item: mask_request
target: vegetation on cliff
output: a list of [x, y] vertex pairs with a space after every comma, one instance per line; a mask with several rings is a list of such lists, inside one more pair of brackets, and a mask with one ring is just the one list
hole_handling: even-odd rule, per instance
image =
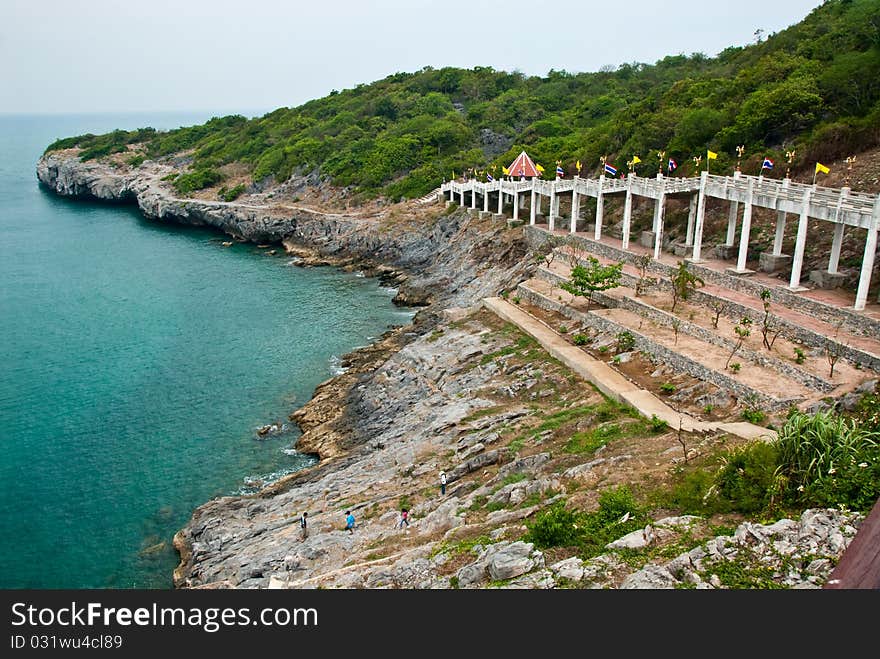
[[397, 73], [371, 84], [362, 84], [292, 108], [281, 108], [253, 120], [236, 115], [213, 119], [204, 124], [166, 132], [144, 129], [74, 137], [55, 141], [47, 150], [81, 147], [83, 160], [126, 151], [131, 144], [143, 143], [142, 153], [149, 157], [191, 152], [191, 170], [173, 182], [181, 194], [219, 183], [223, 176], [217, 169], [228, 163], [245, 163], [254, 182], [270, 178], [284, 182], [293, 172], [316, 171], [336, 185], [355, 187], [365, 198], [383, 193], [393, 198], [421, 196], [454, 172], [505, 166], [523, 147], [552, 174], [557, 159], [572, 174], [575, 161], [583, 162], [586, 176], [598, 169], [600, 156], [605, 155], [620, 168], [633, 154], [641, 154], [643, 173], [651, 173], [659, 150], [679, 161], [681, 174], [694, 171], [693, 156], [711, 149], [719, 153], [718, 168], [729, 166], [737, 145], [745, 145], [744, 171], [758, 170], [765, 155], [783, 162], [785, 150], [795, 149], [799, 162], [828, 161], [880, 143], [880, 3], [875, 0], [828, 0], [799, 23], [748, 46], [727, 48], [713, 59], [700, 53], [670, 55], [652, 65], [633, 62], [589, 74], [552, 70], [543, 78], [479, 67], [469, 69], [427, 67], [416, 73]]

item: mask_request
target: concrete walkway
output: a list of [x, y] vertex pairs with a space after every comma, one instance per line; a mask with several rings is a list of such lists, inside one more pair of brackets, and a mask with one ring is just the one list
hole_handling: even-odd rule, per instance
[[503, 319], [515, 325], [538, 341], [545, 350], [580, 376], [593, 384], [605, 395], [612, 399], [633, 407], [647, 419], [655, 415], [668, 423], [670, 428], [677, 429], [680, 422], [682, 430], [689, 432], [725, 432], [748, 440], [763, 439], [768, 441], [776, 439], [776, 432], [747, 422], [704, 422], [675, 410], [647, 390], [641, 389], [607, 364], [594, 358], [579, 348], [570, 344], [544, 323], [516, 306], [498, 297], [483, 299], [483, 306]]

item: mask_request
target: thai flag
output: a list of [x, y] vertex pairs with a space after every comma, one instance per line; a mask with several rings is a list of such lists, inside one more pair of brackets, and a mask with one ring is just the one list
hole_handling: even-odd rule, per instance
[[762, 166], [762, 170], [765, 169], [772, 170], [774, 166], [774, 164], [772, 160], [768, 158], [764, 158]]
[[604, 171], [612, 176], [616, 176], [618, 171], [616, 168], [609, 164], [605, 163], [604, 167]]
[[677, 168], [677, 164], [675, 160], [671, 158], [668, 161], [668, 172], [672, 172]]
[[561, 177], [564, 176], [564, 171], [561, 166], [557, 166], [556, 169], [556, 174]]
[[489, 172], [486, 172], [486, 177], [488, 182], [490, 182], [494, 181], [494, 179]]

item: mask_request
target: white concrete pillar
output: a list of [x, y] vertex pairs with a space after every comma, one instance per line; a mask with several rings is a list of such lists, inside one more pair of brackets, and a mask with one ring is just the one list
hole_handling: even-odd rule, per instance
[[870, 285], [878, 239], [878, 231], [880, 231], [880, 195], [878, 195], [874, 205], [872, 221], [872, 226], [868, 229], [859, 280], [854, 307], [855, 310], [862, 310], [865, 308], [869, 292]]
[[627, 177], [627, 185], [624, 209], [622, 236], [622, 249], [628, 249], [630, 235], [630, 230], [632, 207], [632, 192], [631, 188], [632, 180], [632, 174], [630, 173]]
[[542, 214], [541, 208], [542, 204], [542, 194], [539, 193], [537, 196], [537, 200], [536, 213], [538, 214]]
[[834, 274], [838, 272], [839, 260], [845, 226], [843, 223], [836, 223], [834, 229], [832, 247], [828, 267], [828, 272]]
[[548, 218], [548, 228], [551, 232], [554, 231], [555, 225], [556, 198], [556, 187], [555, 183], [551, 184], [549, 205]]
[[535, 225], [536, 219], [536, 197], [538, 196], [535, 191], [534, 182], [532, 182], [531, 196], [530, 211], [530, 225]]
[[503, 181], [499, 180], [498, 199], [498, 215], [501, 215], [503, 212]]
[[733, 246], [735, 240], [739, 203], [736, 201], [732, 201], [729, 208], [727, 234], [725, 245], [729, 246]]
[[460, 188], [460, 205], [463, 209], [465, 206], [465, 191], [463, 183]]
[[662, 243], [663, 228], [665, 204], [665, 194], [661, 193], [660, 197], [657, 201], [655, 206], [654, 227], [655, 236], [654, 245], [654, 259], [659, 260], [661, 251]]
[[810, 198], [812, 193], [812, 189], [807, 189], [804, 194], [801, 213], [799, 218], [795, 249], [793, 257], [793, 264], [789, 287], [792, 290], [801, 290], [800, 281], [807, 234], [808, 217]]
[[685, 246], [693, 246], [694, 227], [697, 203], [697, 195], [690, 195], [689, 208], [686, 232], [686, 237]]
[[476, 184], [473, 180], [471, 183], [471, 209], [476, 209]]
[[741, 231], [739, 250], [736, 270], [741, 273], [746, 271], [748, 247], [750, 236], [750, 229], [752, 212], [753, 194], [753, 185], [754, 179], [750, 178], [748, 182], [748, 189], [747, 196], [743, 213], [743, 219]]
[[[572, 192], [572, 203], [570, 227], [570, 231], [572, 234], [576, 233], [576, 227], [579, 210], [580, 199], [576, 189], [576, 187], [573, 187]], [[575, 178], [574, 186], [577, 185], [577, 178]]]
[[778, 211], [777, 215], [776, 226], [773, 249], [773, 255], [778, 256], [782, 255], [782, 249], [786, 224], [786, 211]]
[[483, 211], [488, 213], [489, 209], [489, 187], [488, 183], [484, 184], [483, 197]]
[[840, 210], [850, 192], [850, 188], [846, 186], [841, 189], [838, 201], [837, 210], [835, 217], [836, 222], [833, 237], [832, 248], [829, 260], [828, 272], [834, 274], [838, 272], [839, 260], [845, 228], [845, 225], [840, 220]]
[[605, 178], [604, 174], [601, 174], [598, 181], [598, 186], [596, 206], [596, 215], [594, 231], [594, 239], [598, 241], [601, 239], [602, 233], [603, 215], [604, 209], [604, 203], [603, 186]]
[[704, 170], [700, 175], [701, 178], [696, 217], [692, 257], [692, 262], [701, 262], [701, 257], [702, 235], [703, 231], [706, 199], [706, 189], [708, 172]]
[[514, 192], [513, 197], [513, 220], [518, 222], [520, 196], [518, 192]]

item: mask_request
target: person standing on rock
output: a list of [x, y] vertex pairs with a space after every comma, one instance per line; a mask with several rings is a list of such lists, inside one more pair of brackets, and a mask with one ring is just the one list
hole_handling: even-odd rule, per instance
[[303, 542], [307, 538], [308, 534], [308, 528], [307, 524], [308, 522], [307, 518], [308, 514], [307, 512], [303, 512], [300, 518], [300, 535]]
[[440, 471], [440, 479], [441, 495], [445, 495], [446, 491], [447, 478], [445, 472], [446, 471]]
[[353, 531], [355, 526], [355, 518], [351, 511], [346, 511], [346, 528], [349, 532], [349, 533], [353, 535]]

